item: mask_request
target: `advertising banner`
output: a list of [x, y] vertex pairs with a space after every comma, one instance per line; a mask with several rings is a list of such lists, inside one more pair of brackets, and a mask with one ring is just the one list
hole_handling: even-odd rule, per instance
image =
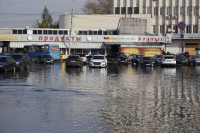
[[162, 48], [121, 48], [120, 51], [121, 53], [125, 53], [127, 56], [131, 54], [141, 54], [145, 56], [153, 56], [157, 54], [161, 54], [164, 52], [160, 49]]

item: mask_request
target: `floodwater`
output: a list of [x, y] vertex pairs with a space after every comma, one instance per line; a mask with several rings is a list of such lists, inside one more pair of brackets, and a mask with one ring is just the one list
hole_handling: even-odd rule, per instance
[[87, 65], [82, 68], [66, 68], [64, 63], [56, 63], [53, 65], [44, 65], [32, 64], [29, 71], [2, 73], [0, 75], [0, 133], [98, 133], [135, 133], [158, 132], [167, 133], [171, 132], [182, 133], [200, 132], [200, 66], [180, 67], [172, 68], [174, 67], [164, 68], [158, 67], [145, 69], [140, 67], [109, 65], [108, 68], [89, 68]]

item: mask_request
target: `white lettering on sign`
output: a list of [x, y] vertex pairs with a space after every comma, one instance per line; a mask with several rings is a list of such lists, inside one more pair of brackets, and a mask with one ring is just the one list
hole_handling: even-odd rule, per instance
[[[69, 41], [70, 39], [70, 37], [68, 36], [65, 37], [61, 36], [39, 36], [39, 40], [42, 41], [61, 41], [61, 42], [65, 40], [65, 41]], [[71, 37], [72, 41], [80, 41], [83, 39], [81, 37], [77, 37], [73, 36]]]

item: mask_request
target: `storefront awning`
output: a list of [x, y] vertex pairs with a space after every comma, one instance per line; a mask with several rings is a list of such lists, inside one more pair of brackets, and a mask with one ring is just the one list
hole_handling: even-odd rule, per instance
[[[35, 44], [39, 45], [50, 44], [58, 44], [59, 46], [59, 48], [69, 48], [69, 43], [57, 42], [10, 42], [10, 47], [13, 48], [23, 48], [25, 44], [26, 45], [31, 45]], [[105, 44], [101, 43], [73, 43], [73, 42], [70, 44], [70, 48], [73, 49], [103, 49], [105, 48]]]

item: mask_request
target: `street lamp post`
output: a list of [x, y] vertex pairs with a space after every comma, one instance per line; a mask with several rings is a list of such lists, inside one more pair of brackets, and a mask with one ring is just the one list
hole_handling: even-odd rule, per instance
[[70, 33], [69, 46], [69, 56], [71, 53], [71, 44], [72, 38], [71, 40], [72, 36], [72, 31], [73, 19], [74, 5], [75, 0], [73, 0], [72, 8], [71, 17], [71, 22], [70, 29]]

